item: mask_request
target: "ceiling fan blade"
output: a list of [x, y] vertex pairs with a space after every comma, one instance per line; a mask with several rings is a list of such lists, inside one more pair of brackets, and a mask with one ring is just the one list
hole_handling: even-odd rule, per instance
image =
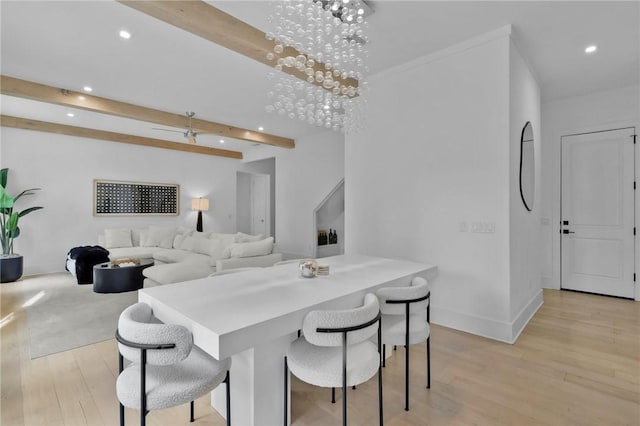
[[185, 133], [182, 131], [170, 129], [156, 128], [155, 128], [151, 128], [154, 130], [166, 131], [168, 132]]

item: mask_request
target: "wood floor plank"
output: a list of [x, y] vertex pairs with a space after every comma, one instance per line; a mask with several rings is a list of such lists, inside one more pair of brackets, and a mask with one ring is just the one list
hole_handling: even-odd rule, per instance
[[91, 396], [87, 384], [77, 363], [72, 350], [71, 351], [61, 352], [47, 357], [51, 371], [56, 372], [53, 378], [57, 395], [60, 402], [63, 418], [65, 424], [76, 425], [93, 425], [97, 426], [105, 424], [97, 407], [96, 403]]
[[24, 395], [24, 413], [25, 425], [65, 425], [60, 405], [53, 378], [54, 372], [50, 369], [49, 360], [46, 358], [39, 358], [34, 360], [26, 359], [21, 369], [23, 377], [22, 384]]
[[115, 384], [115, 380], [104, 380], [111, 377], [111, 371], [109, 367], [99, 355], [96, 345], [90, 345], [72, 350], [72, 352], [83, 379], [86, 384], [92, 400], [101, 402], [97, 406], [101, 418], [104, 424], [111, 425], [117, 424], [119, 420], [118, 400], [116, 395]]
[[[4, 425], [17, 424], [24, 424], [23, 395], [21, 383], [22, 379], [21, 368], [15, 368], [15, 359], [20, 359], [21, 346], [19, 329], [20, 322], [17, 318], [17, 314], [10, 308], [13, 304], [11, 300], [7, 300], [12, 296], [8, 296], [2, 300], [2, 308], [0, 308], [0, 319], [2, 323], [0, 330], [0, 392], [1, 396], [0, 403], [0, 424]], [[15, 405], [12, 401], [16, 401]]]

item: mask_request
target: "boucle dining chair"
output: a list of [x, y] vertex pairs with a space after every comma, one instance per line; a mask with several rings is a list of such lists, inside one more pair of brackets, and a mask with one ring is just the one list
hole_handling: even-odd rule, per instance
[[[119, 350], [119, 375], [117, 379], [116, 388], [120, 411], [120, 425], [124, 426], [124, 406], [140, 410], [140, 424], [145, 425], [146, 414], [151, 410], [173, 407], [190, 401], [190, 421], [194, 422], [194, 400], [210, 392], [223, 382], [226, 384], [226, 397], [227, 425], [230, 426], [230, 380], [229, 371], [231, 362], [229, 358], [219, 361], [213, 358], [194, 345], [191, 332], [183, 326], [163, 323], [153, 316], [152, 308], [144, 303], [137, 303], [123, 310], [120, 316], [116, 333]], [[124, 359], [131, 362], [124, 368]]]
[[[409, 411], [409, 345], [426, 341], [427, 375], [426, 388], [430, 388], [430, 302], [430, 291], [427, 281], [421, 277], [414, 277], [408, 287], [391, 287], [379, 289], [376, 293], [378, 297], [382, 314], [382, 337], [383, 367], [385, 362], [385, 350], [386, 344], [405, 346], [405, 410]], [[421, 313], [426, 311], [426, 317]]]
[[[342, 411], [343, 425], [347, 425], [347, 386], [353, 386], [367, 381], [378, 372], [379, 414], [379, 424], [383, 425], [383, 400], [382, 395], [380, 313], [378, 299], [372, 294], [366, 294], [363, 305], [354, 309], [334, 311], [320, 310], [309, 312], [303, 320], [303, 336], [292, 342], [284, 359], [284, 425], [288, 424], [288, 371], [303, 381], [316, 386], [333, 388], [342, 387]], [[377, 346], [370, 340], [377, 333]]]

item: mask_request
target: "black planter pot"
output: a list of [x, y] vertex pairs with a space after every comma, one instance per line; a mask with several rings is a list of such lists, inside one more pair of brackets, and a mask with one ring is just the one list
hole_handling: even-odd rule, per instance
[[0, 283], [6, 283], [13, 282], [21, 278], [23, 271], [23, 256], [18, 254], [14, 254], [12, 255], [0, 255]]

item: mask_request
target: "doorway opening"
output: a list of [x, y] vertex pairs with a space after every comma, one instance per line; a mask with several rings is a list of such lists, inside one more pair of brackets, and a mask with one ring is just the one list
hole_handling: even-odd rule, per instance
[[261, 160], [242, 164], [236, 174], [236, 229], [240, 232], [255, 235], [275, 236], [276, 231], [275, 226], [275, 158]]

